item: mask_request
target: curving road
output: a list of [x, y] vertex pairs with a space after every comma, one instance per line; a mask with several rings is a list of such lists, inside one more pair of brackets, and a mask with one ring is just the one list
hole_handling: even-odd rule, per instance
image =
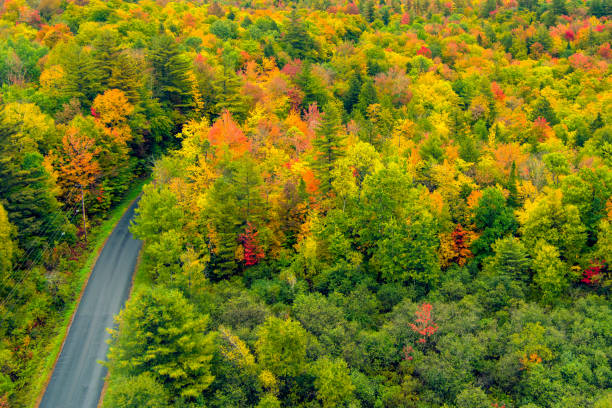
[[105, 360], [108, 348], [107, 340], [110, 336], [107, 329], [114, 325], [114, 316], [118, 314], [129, 294], [133, 274], [142, 242], [134, 239], [128, 229], [138, 203], [137, 199], [123, 216], [108, 239], [93, 269], [51, 378], [39, 407], [44, 408], [96, 408], [102, 390], [107, 369], [98, 363], [99, 360]]

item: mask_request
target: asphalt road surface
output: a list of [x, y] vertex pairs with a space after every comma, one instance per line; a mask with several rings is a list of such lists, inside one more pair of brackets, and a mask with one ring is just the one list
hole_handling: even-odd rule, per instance
[[134, 239], [128, 229], [138, 202], [134, 202], [123, 216], [108, 239], [95, 265], [77, 310], [64, 345], [47, 388], [40, 404], [39, 408], [96, 408], [99, 400], [107, 370], [98, 361], [105, 360], [108, 348], [107, 340], [110, 336], [107, 329], [113, 326], [115, 316], [123, 306], [129, 294], [133, 274], [142, 242]]

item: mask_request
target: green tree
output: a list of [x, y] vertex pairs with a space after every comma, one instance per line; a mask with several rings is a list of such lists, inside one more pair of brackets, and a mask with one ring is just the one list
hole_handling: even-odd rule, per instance
[[85, 47], [81, 47], [75, 42], [70, 42], [64, 46], [58, 47], [60, 49], [62, 65], [65, 71], [65, 87], [63, 92], [68, 100], [74, 98], [78, 99], [83, 107], [89, 107], [95, 96], [102, 92], [102, 85], [104, 81], [104, 73], [100, 68], [91, 51]]
[[317, 393], [317, 399], [321, 401], [322, 408], [346, 406], [346, 403], [353, 399], [353, 393], [355, 389], [350, 376], [347, 364], [343, 359], [332, 359], [324, 357], [317, 360], [312, 366], [311, 370], [313, 375], [316, 377], [314, 382]]
[[343, 95], [343, 102], [346, 112], [350, 114], [353, 110], [354, 107], [358, 104], [359, 100], [359, 95], [361, 91], [362, 83], [360, 74], [354, 71], [349, 80], [348, 84], [348, 88], [347, 92]]
[[563, 179], [561, 187], [563, 194], [563, 203], [574, 205], [579, 209], [580, 217], [587, 230], [588, 236], [588, 242], [589, 246], [597, 240], [597, 235], [596, 230], [600, 220], [606, 216], [606, 203], [612, 194], [612, 174], [607, 167], [601, 167], [597, 168], [581, 168], [578, 173], [569, 175]]
[[209, 245], [211, 248], [211, 262], [210, 267], [216, 278], [220, 278], [228, 276], [236, 272], [237, 266], [235, 256], [238, 243], [238, 236], [242, 222], [242, 215], [235, 200], [235, 188], [227, 177], [220, 177], [215, 182], [209, 191], [207, 197], [207, 216], [211, 221], [208, 233], [212, 238]]
[[239, 122], [245, 120], [248, 114], [248, 105], [246, 100], [241, 91], [243, 84], [241, 79], [231, 70], [224, 70], [223, 74], [214, 84], [214, 88], [217, 90], [215, 106], [215, 113], [222, 114], [225, 110], [229, 111]]
[[[612, 2], [609, 0], [593, 0], [590, 2], [589, 13], [599, 18], [606, 16], [612, 15]], [[609, 399], [612, 399], [612, 396], [609, 396]]]
[[487, 187], [483, 192], [474, 213], [474, 222], [476, 226], [483, 233], [472, 243], [471, 250], [476, 256], [481, 255], [481, 257], [491, 253], [492, 244], [497, 240], [516, 231], [518, 224], [512, 210], [507, 204], [505, 197], [500, 189], [492, 187]]
[[512, 306], [518, 299], [524, 299], [527, 285], [530, 282], [532, 262], [524, 245], [516, 237], [508, 237], [497, 240], [493, 245], [494, 255], [487, 259], [483, 268], [482, 279], [485, 284], [486, 289], [481, 295], [481, 300], [490, 312], [506, 308]]
[[257, 408], [281, 408], [281, 403], [276, 396], [275, 396], [271, 394], [265, 394], [260, 400], [257, 406]]
[[211, 384], [214, 378], [211, 374], [211, 362], [214, 350], [214, 332], [206, 333], [208, 322], [208, 315], [198, 314], [193, 305], [188, 302], [178, 290], [157, 287], [144, 289], [130, 299], [118, 318], [119, 326], [111, 331], [112, 337], [108, 364], [112, 374], [122, 376], [137, 376], [147, 373], [166, 390], [172, 399], [196, 399]]
[[317, 107], [325, 107], [328, 103], [330, 98], [329, 93], [325, 86], [319, 77], [312, 72], [312, 67], [311, 62], [307, 61], [303, 63], [301, 72], [296, 79], [296, 83], [300, 86], [304, 95], [302, 102], [302, 107], [306, 109], [313, 103], [317, 103]]
[[559, 257], [559, 251], [553, 246], [543, 241], [539, 241], [536, 245], [533, 266], [535, 273], [534, 278], [534, 282], [541, 291], [542, 295], [542, 300], [546, 303], [557, 303], [564, 292], [569, 286], [570, 280], [569, 269]]
[[553, 0], [552, 2], [551, 9], [554, 14], [558, 16], [560, 15], [564, 15], [568, 14], [565, 0]]
[[140, 62], [128, 51], [119, 52], [115, 57], [114, 62], [111, 66], [110, 76], [108, 80], [108, 87], [114, 89], [118, 89], [122, 90], [132, 105], [136, 103], [140, 100], [140, 91], [142, 87], [143, 77], [141, 70], [139, 70], [139, 66]]
[[366, 20], [370, 23], [374, 21], [375, 17], [375, 10], [374, 3], [372, 0], [368, 0], [363, 3], [364, 4], [362, 14]]
[[105, 28], [98, 31], [92, 42], [93, 47], [92, 56], [95, 62], [96, 67], [100, 72], [100, 83], [102, 90], [109, 88], [109, 81], [112, 75], [113, 69], [117, 62], [119, 54], [121, 50], [120, 45], [119, 35], [117, 31], [109, 28]]
[[39, 60], [48, 52], [47, 48], [43, 46], [37, 41], [29, 41], [30, 36], [22, 35], [15, 36], [7, 35], [0, 45], [0, 83], [5, 84], [21, 84], [32, 81], [37, 79], [40, 74], [40, 69]]
[[286, 28], [285, 34], [283, 38], [283, 42], [287, 52], [293, 59], [305, 59], [313, 55], [313, 51], [315, 50], [315, 43], [302, 21], [299, 17], [295, 9], [293, 9], [290, 15], [290, 19]]
[[228, 40], [237, 38], [237, 24], [234, 22], [229, 20], [221, 19], [222, 20], [217, 20], [211, 24], [210, 28], [210, 32], [216, 36], [223, 40]]
[[136, 215], [131, 225], [130, 230], [137, 238], [147, 242], [149, 241], [154, 242], [158, 236], [164, 232], [175, 230], [180, 231], [185, 222], [183, 210], [179, 205], [175, 196], [168, 187], [162, 185], [148, 184], [143, 189], [143, 194], [138, 207], [135, 211]]
[[376, 91], [372, 79], [368, 79], [364, 81], [359, 94], [358, 101], [356, 107], [359, 111], [364, 117], [367, 115], [368, 108], [369, 106], [378, 102]]
[[223, 175], [217, 179], [207, 193], [206, 200], [206, 218], [208, 222], [208, 233], [210, 238], [211, 256], [210, 268], [216, 278], [226, 277], [237, 272], [236, 254], [239, 235], [244, 232], [246, 225], [250, 222], [257, 230], [264, 207], [260, 191], [262, 180], [254, 160], [246, 156], [238, 160], [233, 160], [226, 163], [223, 168]]
[[151, 49], [148, 56], [153, 68], [153, 95], [158, 98], [164, 104], [169, 107], [173, 107], [184, 110], [192, 106], [191, 87], [191, 83], [189, 76], [190, 64], [186, 57], [180, 52], [177, 42], [166, 34], [154, 37]]
[[533, 109], [531, 115], [531, 119], [535, 120], [540, 117], [544, 117], [550, 126], [553, 126], [559, 123], [557, 116], [550, 104], [550, 102], [545, 97], [541, 97], [536, 101]]
[[531, 262], [527, 250], [521, 241], [515, 237], [507, 237], [497, 240], [492, 246], [494, 253], [488, 266], [495, 273], [500, 274], [504, 274], [514, 279], [526, 281], [529, 279], [529, 273]]
[[152, 240], [149, 240], [143, 250], [143, 264], [151, 276], [153, 281], [157, 283], [163, 283], [172, 286], [177, 276], [181, 271], [181, 257], [183, 250], [183, 243], [184, 239], [181, 233], [174, 229], [162, 232]]
[[439, 242], [437, 235], [437, 222], [421, 198], [419, 190], [412, 187], [412, 180], [398, 163], [390, 163], [388, 166], [364, 178], [360, 199], [356, 209], [357, 227], [355, 233], [360, 248], [370, 260], [372, 271], [387, 282], [404, 282], [413, 281], [425, 284], [435, 283], [439, 270], [436, 252]]
[[552, 38], [548, 29], [545, 25], [539, 25], [536, 31], [536, 33], [534, 37], [534, 42], [538, 42], [543, 46], [544, 50], [548, 51], [552, 45]]
[[480, 15], [484, 18], [488, 18], [489, 17], [491, 12], [495, 10], [497, 7], [496, 0], [487, 0], [482, 7]]
[[308, 334], [300, 324], [300, 323], [291, 319], [284, 320], [271, 316], [262, 325], [257, 328], [257, 339], [255, 346], [258, 360], [262, 367], [268, 370], [278, 377], [295, 377], [306, 369], [306, 350], [308, 342]]
[[385, 282], [407, 282], [411, 280], [428, 285], [433, 285], [437, 280], [439, 273], [439, 266], [436, 252], [438, 244], [436, 223], [433, 216], [428, 212], [415, 206], [408, 222], [392, 219], [381, 224], [382, 236], [376, 243], [376, 248], [373, 253], [370, 263]]
[[4, 282], [6, 277], [12, 270], [12, 262], [16, 253], [16, 248], [13, 241], [14, 235], [14, 227], [10, 224], [7, 213], [3, 206], [0, 203], [0, 282]]
[[569, 174], [570, 171], [568, 159], [564, 154], [556, 152], [557, 153], [550, 153], [543, 156], [543, 160], [547, 168], [551, 173], [553, 177], [553, 181], [557, 186], [559, 183], [559, 178], [560, 176]]
[[457, 408], [488, 408], [492, 406], [491, 402], [483, 390], [478, 387], [468, 386], [458, 394], [456, 400], [456, 404]]
[[162, 385], [157, 382], [149, 373], [145, 373], [132, 377], [112, 376], [109, 387], [104, 397], [103, 408], [162, 408], [170, 406], [168, 396]]
[[563, 257], [570, 262], [576, 262], [586, 243], [586, 230], [580, 219], [580, 215], [576, 206], [562, 203], [562, 192], [558, 190], [547, 190], [545, 194], [540, 196], [532, 203], [527, 204], [524, 210], [518, 212], [519, 220], [521, 226], [520, 231], [523, 236], [523, 241], [528, 248], [535, 248], [536, 244], [541, 240], [559, 249]]
[[45, 245], [53, 246], [55, 242], [65, 238], [64, 234], [69, 232], [68, 223], [65, 217], [60, 210], [60, 205], [53, 193], [57, 188], [49, 173], [43, 164], [44, 157], [37, 151], [36, 143], [28, 142], [28, 135], [21, 132], [5, 120], [3, 113], [0, 117], [0, 202], [8, 214], [9, 221], [17, 228], [19, 245], [27, 253], [36, 256]]
[[321, 183], [320, 187], [323, 192], [328, 192], [332, 187], [333, 177], [333, 169], [338, 159], [343, 156], [343, 152], [344, 138], [339, 109], [335, 103], [329, 103], [325, 108], [323, 118], [317, 130], [317, 137], [313, 142], [315, 149], [315, 155], [313, 166], [317, 172], [317, 175]]

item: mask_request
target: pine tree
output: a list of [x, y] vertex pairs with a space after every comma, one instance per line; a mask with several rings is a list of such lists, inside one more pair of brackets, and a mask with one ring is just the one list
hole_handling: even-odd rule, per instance
[[154, 81], [153, 94], [155, 97], [159, 98], [162, 103], [181, 110], [185, 110], [192, 106], [193, 102], [191, 98], [191, 83], [189, 79], [190, 64], [185, 57], [180, 51], [177, 44], [172, 38], [167, 35], [163, 35], [155, 38], [149, 57], [154, 71], [153, 76]]
[[358, 72], [354, 72], [349, 81], [349, 87], [343, 98], [344, 107], [346, 112], [350, 114], [355, 106], [359, 101], [359, 95], [361, 91], [362, 82], [360, 74]]
[[328, 91], [322, 83], [319, 77], [318, 77], [312, 73], [312, 66], [310, 62], [306, 61], [303, 65], [300, 73], [296, 79], [296, 83], [300, 86], [304, 94], [302, 102], [302, 108], [308, 108], [312, 103], [316, 103], [318, 107], [325, 106], [329, 100]]
[[232, 275], [237, 271], [236, 254], [238, 243], [238, 238], [240, 227], [242, 223], [240, 210], [235, 198], [235, 188], [227, 177], [220, 177], [215, 182], [209, 192], [208, 197], [207, 216], [210, 221], [208, 230], [209, 244], [211, 251], [211, 257], [209, 265], [210, 271], [213, 279], [220, 279]]
[[363, 84], [360, 91], [358, 99], [358, 103], [356, 107], [364, 117], [367, 115], [367, 110], [369, 106], [378, 102], [375, 88], [372, 80], [368, 78]]
[[288, 54], [295, 59], [304, 59], [308, 56], [310, 51], [314, 49], [315, 45], [314, 41], [305, 27], [304, 24], [299, 17], [295, 9], [293, 9], [290, 15], [290, 20], [288, 24], [287, 30], [283, 38], [284, 43]]
[[517, 186], [518, 178], [516, 163], [513, 160], [512, 164], [508, 182], [507, 187], [509, 194], [507, 200], [508, 205], [512, 207], [518, 207], [520, 203]]
[[236, 74], [229, 70], [225, 70], [223, 75], [215, 84], [216, 94], [215, 113], [219, 115], [226, 110], [230, 112], [239, 122], [245, 120], [248, 113], [248, 108], [245, 97], [242, 93], [242, 80]]
[[131, 299], [119, 316], [120, 323], [119, 329], [113, 330], [111, 347], [109, 353], [109, 364], [111, 372], [116, 375], [133, 376], [150, 373], [156, 381], [164, 387], [168, 394], [176, 398], [195, 399], [210, 386], [214, 378], [211, 372], [211, 362], [214, 350], [214, 332], [206, 333], [209, 317], [197, 313], [192, 303], [188, 302], [179, 290], [158, 287], [141, 291]]
[[[66, 227], [67, 221], [60, 211], [58, 202], [51, 192], [56, 188], [43, 165], [43, 156], [36, 152], [28, 153], [21, 155], [10, 155], [3, 148], [0, 152], [0, 201], [8, 213], [10, 222], [17, 227], [20, 247], [26, 251], [37, 254], [46, 244], [50, 245], [62, 238], [61, 233]], [[4, 145], [4, 139], [0, 129], [0, 144]]]
[[336, 162], [343, 154], [342, 150], [344, 139], [342, 132], [340, 113], [338, 106], [334, 103], [329, 103], [325, 108], [324, 115], [317, 131], [317, 137], [313, 142], [316, 153], [313, 165], [318, 174], [319, 180], [322, 182], [320, 187], [323, 192], [328, 192], [332, 187], [332, 171]]
[[103, 71], [99, 68], [96, 61], [91, 54], [91, 52], [74, 44], [68, 50], [68, 55], [66, 55], [64, 66], [66, 81], [66, 92], [68, 99], [73, 98], [79, 99], [83, 107], [88, 108], [91, 101], [101, 92], [104, 75]]
[[369, 22], [373, 22], [375, 17], [375, 12], [374, 3], [372, 0], [368, 0], [365, 2], [365, 6], [362, 14], [363, 14], [364, 18]]
[[549, 101], [544, 97], [540, 97], [537, 101], [532, 112], [531, 119], [535, 120], [540, 117], [543, 117], [548, 123], [551, 126], [558, 124], [559, 122], [555, 113]]
[[109, 83], [113, 70], [117, 63], [118, 56], [120, 52], [120, 47], [118, 34], [115, 30], [105, 29], [100, 31], [93, 41], [93, 49], [92, 56], [100, 73], [100, 84], [103, 90], [109, 87]]
[[110, 76], [108, 80], [108, 87], [114, 89], [118, 89], [122, 90], [132, 104], [136, 104], [140, 100], [140, 96], [139, 92], [142, 86], [142, 73], [139, 67], [139, 63], [132, 55], [127, 52], [122, 52], [117, 55], [114, 63], [112, 66]]
[[515, 237], [510, 236], [505, 238], [497, 240], [492, 246], [494, 253], [487, 266], [493, 274], [502, 274], [512, 279], [526, 281], [529, 279], [529, 272], [531, 264], [531, 260], [525, 247], [521, 241]]
[[552, 3], [551, 9], [555, 16], [563, 15], [566, 15], [567, 13], [566, 3], [565, 0], [553, 0]]
[[593, 133], [598, 129], [602, 128], [604, 125], [603, 118], [602, 120], [601, 112], [598, 112], [596, 119], [590, 124], [589, 128], [591, 132], [592, 133]]

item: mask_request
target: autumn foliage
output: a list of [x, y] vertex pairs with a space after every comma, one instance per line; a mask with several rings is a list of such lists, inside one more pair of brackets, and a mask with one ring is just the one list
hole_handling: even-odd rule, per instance
[[245, 232], [239, 236], [239, 240], [243, 247], [244, 254], [244, 258], [245, 266], [252, 266], [257, 264], [265, 258], [265, 254], [258, 241], [258, 233], [250, 222], [246, 227]]
[[419, 343], [425, 343], [427, 339], [438, 331], [438, 326], [433, 320], [431, 314], [433, 307], [430, 303], [423, 303], [418, 309], [415, 313], [416, 318], [414, 323], [410, 324], [410, 328], [416, 333], [421, 336], [418, 340]]
[[[78, 233], [83, 211], [93, 232], [139, 179], [148, 179], [130, 231], [143, 242], [142, 268], [167, 304], [147, 303], [149, 317], [163, 317], [169, 304], [182, 322], [181, 310], [204, 317], [193, 338], [218, 336], [208, 351], [188, 352], [190, 370], [170, 373], [135, 360], [160, 351], [143, 333], [141, 354], [113, 363], [138, 366], [136, 371], [111, 370], [108, 408], [131, 402], [134, 406], [297, 407], [488, 407], [604, 407], [609, 362], [601, 354], [611, 348], [610, 275], [612, 200], [610, 86], [612, 29], [608, 0], [503, 0], [381, 1], [301, 0], [169, 1], [5, 0], [0, 9], [0, 215], [0, 312], [0, 405], [31, 406], [39, 390], [32, 373], [42, 373], [52, 339], [80, 289], [77, 272], [90, 249]], [[193, 349], [188, 341], [168, 339], [167, 349]], [[129, 345], [137, 332], [137, 323], [122, 336]], [[183, 381], [201, 385], [184, 394]]]
[[605, 261], [601, 260], [591, 260], [590, 266], [583, 271], [583, 276], [581, 282], [585, 283], [589, 285], [599, 285], [604, 277], [607, 270], [607, 265]]

